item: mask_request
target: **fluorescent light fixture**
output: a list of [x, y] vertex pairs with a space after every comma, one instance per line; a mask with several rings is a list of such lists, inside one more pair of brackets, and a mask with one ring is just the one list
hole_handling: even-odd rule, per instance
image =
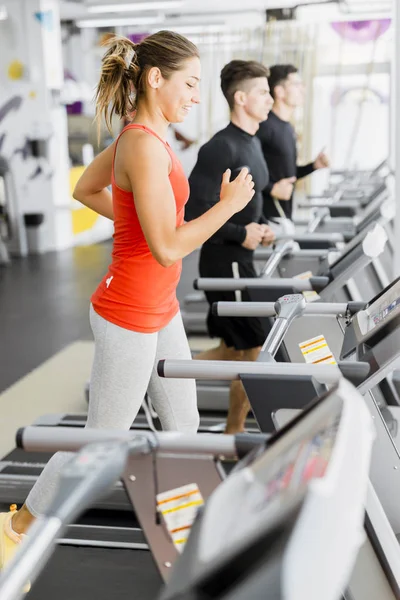
[[[384, 18], [389, 15], [384, 12], [385, 6], [382, 1], [377, 4], [370, 3], [363, 5], [364, 10], [361, 10], [362, 3], [349, 2], [346, 6], [346, 13], [344, 10], [344, 5], [329, 4], [327, 3], [303, 5], [296, 8], [296, 19], [300, 21], [314, 22], [325, 21], [323, 22], [336, 21], [342, 21], [361, 20], [371, 18], [372, 14], [377, 18], [377, 14], [372, 12], [372, 7], [380, 10], [379, 17]], [[358, 12], [358, 4], [360, 7], [360, 12]]]
[[146, 26], [153, 25], [163, 22], [163, 18], [159, 16], [154, 16], [150, 17], [124, 18], [114, 18], [92, 19], [88, 19], [80, 20], [75, 23], [78, 28], [88, 28], [122, 26], [129, 26], [142, 25]]
[[8, 16], [8, 14], [6, 6], [2, 5], [1, 7], [0, 5], [0, 21], [3, 20], [7, 20]]
[[152, 2], [154, 1], [120, 4], [100, 4], [87, 6], [87, 11], [90, 13], [106, 13], [127, 12], [142, 11], [167, 9], [173, 9], [181, 7], [183, 4], [183, 0], [161, 0]]
[[[221, 33], [227, 31], [227, 26], [223, 23], [219, 24], [215, 24], [193, 25], [191, 24], [187, 26], [179, 24], [180, 25], [175, 26], [172, 24], [168, 25], [168, 28], [172, 31], [186, 35], [207, 34], [214, 33]], [[153, 30], [154, 32], [157, 30]]]

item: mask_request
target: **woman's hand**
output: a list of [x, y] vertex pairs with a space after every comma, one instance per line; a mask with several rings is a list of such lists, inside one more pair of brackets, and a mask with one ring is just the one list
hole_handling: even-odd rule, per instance
[[223, 175], [220, 193], [220, 201], [229, 203], [235, 213], [240, 212], [248, 204], [255, 194], [254, 187], [254, 183], [251, 175], [246, 167], [244, 167], [234, 181], [230, 182], [231, 170], [227, 169]]

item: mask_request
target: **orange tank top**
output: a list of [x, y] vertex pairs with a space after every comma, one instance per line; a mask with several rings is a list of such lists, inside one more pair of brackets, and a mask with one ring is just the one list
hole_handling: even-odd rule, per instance
[[[154, 333], [166, 326], [179, 310], [179, 306], [176, 295], [176, 290], [180, 277], [182, 265], [181, 260], [169, 267], [164, 267], [158, 263], [151, 253], [142, 230], [135, 207], [133, 193], [119, 187], [116, 183], [114, 175], [115, 152], [112, 170], [112, 188], [114, 223], [112, 262], [106, 274], [91, 299], [95, 311], [105, 319], [123, 328], [145, 333]], [[189, 196], [189, 184], [181, 165], [168, 144], [154, 132], [143, 125], [131, 124], [124, 128], [117, 140], [115, 151], [120, 137], [127, 129], [140, 129], [158, 138], [165, 147], [171, 159], [172, 166], [169, 178], [176, 202], [176, 227], [182, 226], [184, 219], [184, 208]]]

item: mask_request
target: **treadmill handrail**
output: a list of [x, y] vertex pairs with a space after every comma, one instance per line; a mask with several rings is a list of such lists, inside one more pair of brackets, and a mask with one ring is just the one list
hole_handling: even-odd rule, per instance
[[318, 226], [328, 217], [330, 216], [330, 212], [328, 207], [321, 207], [314, 211], [314, 213], [311, 219], [308, 224], [307, 229], [307, 233], [312, 233], [316, 231]]
[[319, 291], [328, 285], [330, 281], [328, 277], [312, 277], [306, 280], [294, 278], [273, 278], [269, 279], [251, 278], [242, 278], [238, 279], [230, 278], [199, 278], [194, 281], [194, 288], [199, 290], [210, 291], [230, 291], [243, 290], [247, 288], [263, 288], [270, 289], [287, 287], [299, 292], [304, 291]]
[[[212, 304], [212, 314], [218, 316], [245, 317], [276, 317], [275, 302], [217, 302]], [[331, 315], [346, 314], [348, 307], [348, 303], [329, 303], [315, 302], [313, 303], [308, 303], [304, 309], [304, 315]]]
[[29, 534], [23, 541], [19, 550], [0, 575], [0, 597], [4, 600], [18, 600], [23, 595], [22, 590], [28, 579], [33, 583], [40, 574], [52, 553], [58, 537], [65, 529], [68, 523], [73, 522], [84, 510], [91, 503], [118, 481], [124, 469], [129, 450], [127, 442], [91, 445], [85, 448], [62, 467], [58, 486], [45, 515], [38, 518], [30, 529]]
[[[293, 250], [289, 253], [289, 257], [300, 258], [323, 258], [329, 253], [329, 249], [301, 249]], [[273, 250], [269, 248], [264, 248], [255, 251], [253, 257], [255, 261], [265, 261], [269, 259], [273, 254]]]
[[[238, 449], [242, 444], [241, 436], [226, 435], [222, 436], [209, 433], [188, 434], [177, 432], [161, 432], [139, 431], [100, 430], [87, 428], [57, 427], [40, 427], [28, 426], [18, 430], [16, 437], [16, 443], [17, 447], [31, 452], [75, 451], [90, 443], [114, 441], [126, 441], [130, 442], [140, 439], [149, 440], [149, 450], [161, 453], [168, 453], [190, 455], [204, 455], [223, 456], [233, 458], [238, 456]], [[256, 441], [263, 442], [264, 437], [257, 434]]]
[[[184, 360], [162, 360], [158, 362], [157, 368], [159, 376], [169, 378], [189, 378], [215, 380], [234, 380], [239, 379], [240, 375], [249, 374], [285, 376], [290, 375], [298, 375], [311, 376], [322, 383], [332, 384], [338, 382], [342, 376], [340, 368], [341, 364], [335, 365], [329, 365], [298, 363], [269, 363], [245, 361], [206, 361]], [[347, 366], [348, 363], [342, 363]]]
[[336, 232], [330, 233], [317, 233], [312, 232], [308, 233], [307, 232], [300, 234], [285, 234], [277, 235], [276, 240], [293, 240], [298, 243], [305, 242], [319, 242], [317, 241], [326, 242], [330, 242], [339, 243], [344, 241], [344, 238], [342, 234]]
[[297, 245], [291, 239], [286, 241], [281, 241], [277, 243], [274, 250], [271, 255], [262, 269], [260, 273], [260, 277], [265, 278], [270, 278], [273, 273], [284, 257], [292, 253], [294, 249]]

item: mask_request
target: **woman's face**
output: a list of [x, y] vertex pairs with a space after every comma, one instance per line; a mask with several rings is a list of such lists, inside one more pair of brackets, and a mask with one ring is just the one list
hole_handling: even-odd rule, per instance
[[199, 58], [193, 57], [185, 61], [179, 71], [175, 71], [168, 80], [161, 77], [161, 84], [157, 89], [157, 100], [165, 118], [171, 123], [177, 123], [182, 122], [189, 113], [192, 107], [200, 102], [199, 84], [200, 84], [201, 67]]

